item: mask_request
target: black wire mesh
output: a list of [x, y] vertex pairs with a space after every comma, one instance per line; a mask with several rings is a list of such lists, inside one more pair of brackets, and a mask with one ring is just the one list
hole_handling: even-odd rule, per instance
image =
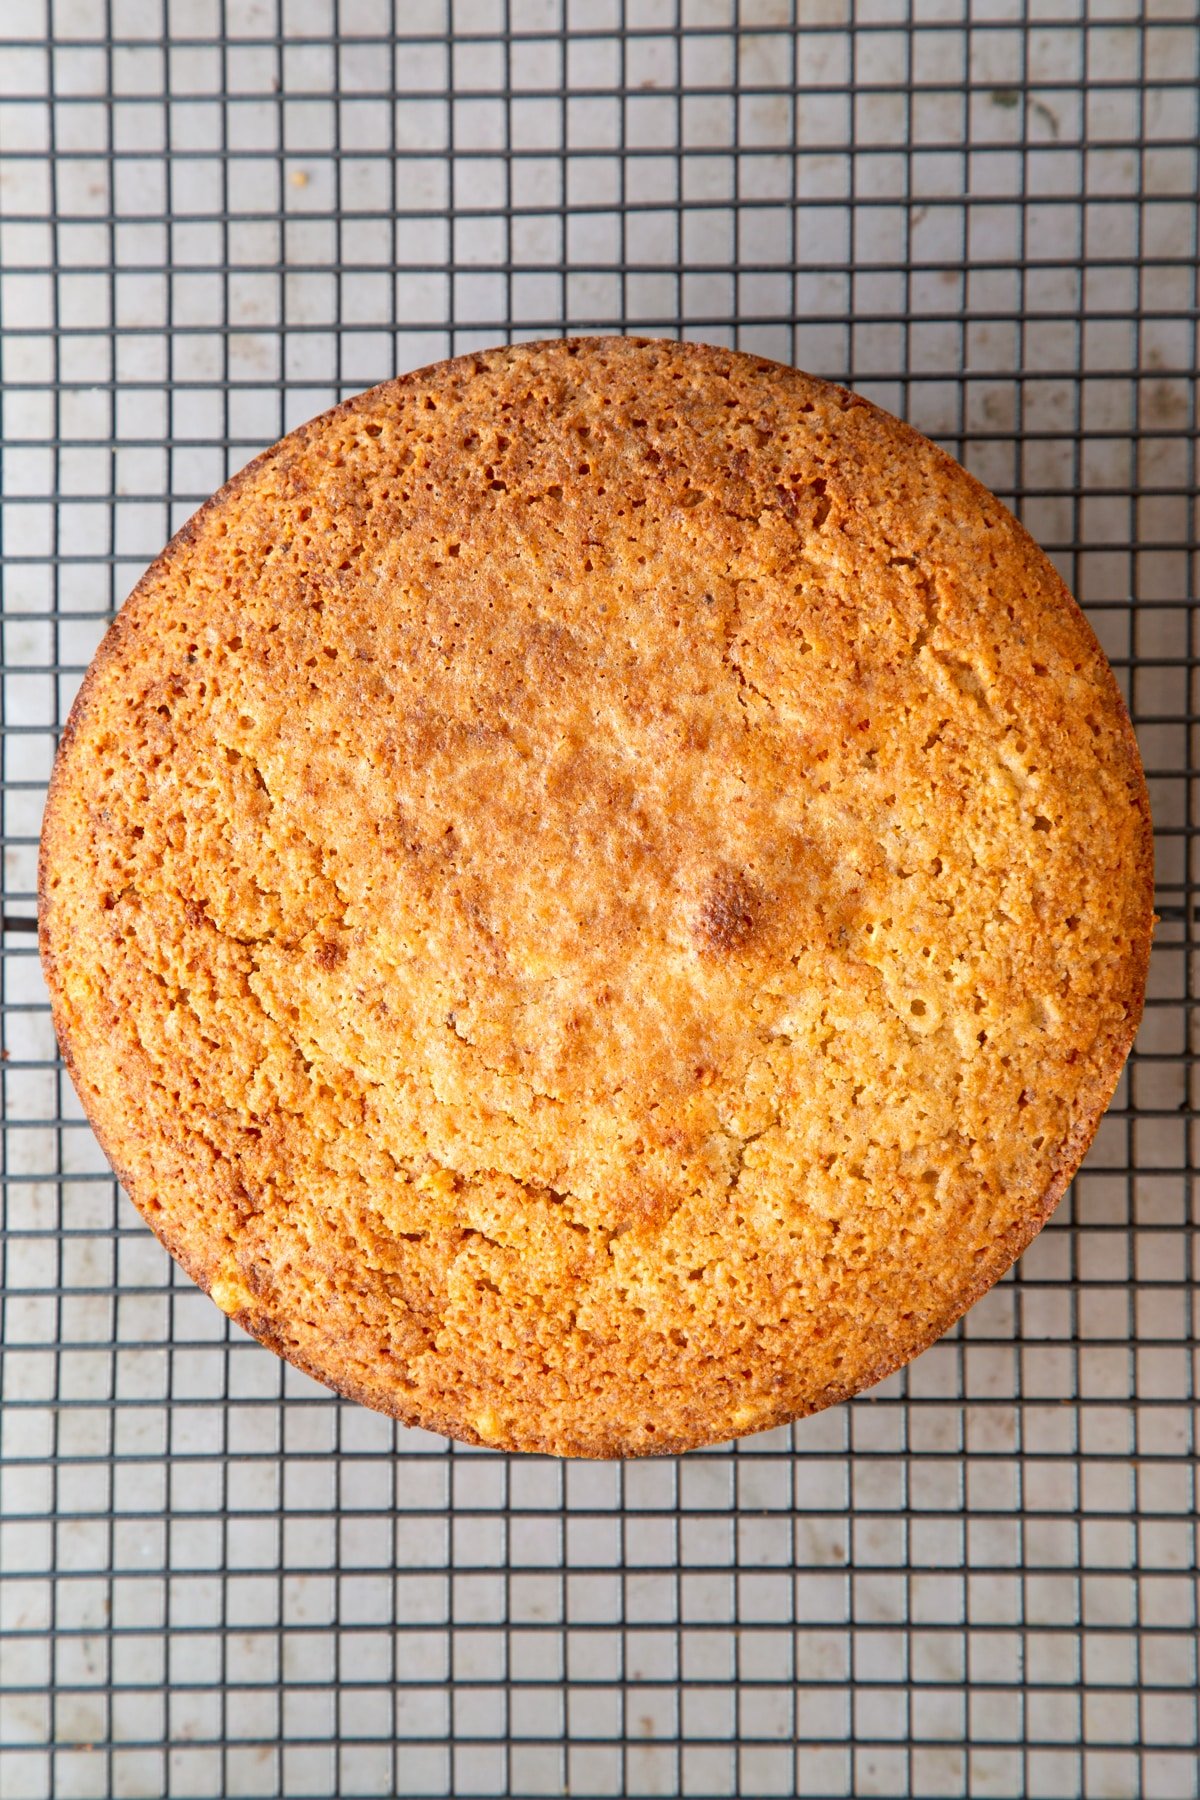
[[[6, 461], [3, 719], [5, 1229], [0, 1775], [4, 1796], [730, 1794], [1176, 1797], [1197, 1794], [1194, 1230], [1190, 1014], [1193, 938], [1197, 17], [1181, 0], [502, 0], [17, 0], [0, 8], [0, 247]], [[58, 728], [107, 619], [166, 536], [225, 476], [294, 423], [391, 372], [504, 338], [626, 328], [736, 343], [847, 381], [941, 440], [1015, 506], [1084, 602], [1132, 702], [1158, 822], [1160, 928], [1143, 1035], [1083, 1174], [1017, 1272], [911, 1369], [851, 1406], [727, 1449], [649, 1465], [573, 1465], [468, 1451], [340, 1403], [236, 1333], [175, 1271], [117, 1191], [60, 1070], [31, 936], [40, 807]]]

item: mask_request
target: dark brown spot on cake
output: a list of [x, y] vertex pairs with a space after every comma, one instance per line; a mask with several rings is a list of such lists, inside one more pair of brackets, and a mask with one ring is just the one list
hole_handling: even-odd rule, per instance
[[[230, 1187], [229, 1196], [232, 1207], [241, 1218], [250, 1218], [261, 1212], [261, 1203], [241, 1181], [235, 1181]], [[261, 1290], [254, 1288], [256, 1293]]]
[[319, 968], [328, 971], [336, 969], [345, 963], [347, 955], [344, 945], [330, 940], [325, 940], [317, 944], [314, 954], [314, 961]]
[[242, 1265], [242, 1273], [247, 1287], [252, 1295], [260, 1299], [273, 1291], [274, 1283], [270, 1267], [261, 1261], [251, 1258], [245, 1258]]
[[744, 948], [754, 935], [760, 923], [763, 896], [756, 883], [742, 871], [718, 870], [710, 876], [702, 892], [700, 903], [692, 925], [692, 936], [701, 954], [724, 955]]

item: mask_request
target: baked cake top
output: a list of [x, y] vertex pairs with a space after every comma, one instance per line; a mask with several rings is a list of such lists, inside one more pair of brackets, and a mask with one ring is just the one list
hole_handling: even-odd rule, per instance
[[1094, 636], [1047, 560], [999, 502], [928, 441], [852, 394], [757, 357], [675, 343], [592, 338], [471, 354], [374, 389], [295, 432], [243, 471], [179, 533], [121, 611], [84, 682], [56, 764], [43, 840], [42, 945], [57, 1029], [82, 1101], [124, 1185], [170, 1250], [238, 1323], [325, 1382], [397, 1417], [490, 1445], [603, 1456], [675, 1450], [776, 1424], [854, 1392], [929, 1344], [1010, 1265], [1063, 1193], [1110, 1096], [1140, 1015], [1151, 924], [1151, 843], [1145, 788], [1124, 704]]

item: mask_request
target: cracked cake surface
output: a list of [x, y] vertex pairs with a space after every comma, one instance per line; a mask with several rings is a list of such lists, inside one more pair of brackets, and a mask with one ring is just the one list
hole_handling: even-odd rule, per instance
[[1144, 782], [1124, 704], [1095, 638], [1047, 560], [999, 502], [928, 441], [848, 392], [764, 360], [691, 344], [587, 338], [472, 354], [375, 388], [296, 431], [234, 478], [174, 539], [120, 612], [83, 683], [55, 767], [43, 836], [40, 940], [59, 1038], [82, 1102], [124, 1186], [167, 1247], [240, 1325], [327, 1384], [403, 1420], [499, 1447], [606, 1456], [673, 1451], [774, 1425], [845, 1397], [926, 1347], [1007, 1269], [1062, 1195], [1111, 1095], [1141, 1011], [1151, 927], [1151, 835]]

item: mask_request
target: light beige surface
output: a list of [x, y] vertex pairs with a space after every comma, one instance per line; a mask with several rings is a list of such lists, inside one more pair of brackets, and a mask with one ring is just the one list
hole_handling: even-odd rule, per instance
[[56, 771], [45, 841], [43, 940], [60, 1034], [93, 1124], [149, 1222], [225, 1309], [282, 1353], [366, 1402], [467, 1439], [589, 1455], [675, 1449], [771, 1425], [839, 1398], [912, 1356], [1006, 1269], [1062, 1191], [1093, 1132], [1137, 1023], [1148, 947], [1151, 872], [1145, 791], [1123, 706], [1093, 636], [1048, 564], [1003, 508], [932, 445], [857, 399], [776, 365], [693, 346], [598, 340], [474, 355], [370, 392], [269, 451], [181, 534], [123, 611], [85, 687]]

